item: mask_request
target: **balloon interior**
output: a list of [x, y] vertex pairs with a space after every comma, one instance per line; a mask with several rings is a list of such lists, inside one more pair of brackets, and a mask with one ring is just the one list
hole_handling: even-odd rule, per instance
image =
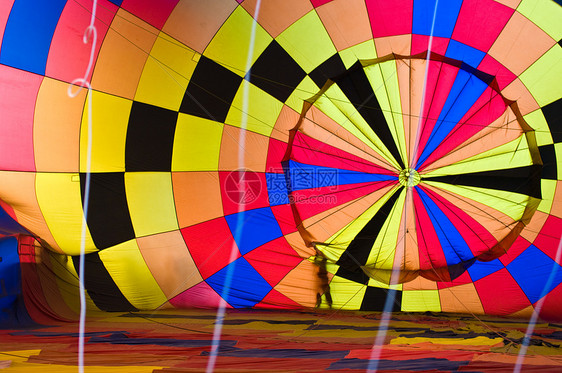
[[[181, 0], [153, 1], [127, 0], [71, 1], [8, 0], [0, 3], [0, 242], [3, 319], [12, 321], [23, 315], [40, 324], [76, 320], [80, 311], [80, 279], [85, 287], [87, 315], [106, 317], [108, 311], [123, 312], [225, 307], [233, 309], [382, 311], [385, 305], [396, 311], [529, 318], [536, 312], [543, 320], [562, 320], [562, 277], [560, 239], [562, 227], [561, 141], [562, 88], [561, 7], [553, 1], [305, 0], [285, 1]], [[85, 270], [80, 273], [81, 250]], [[96, 5], [92, 26], [87, 28]]]

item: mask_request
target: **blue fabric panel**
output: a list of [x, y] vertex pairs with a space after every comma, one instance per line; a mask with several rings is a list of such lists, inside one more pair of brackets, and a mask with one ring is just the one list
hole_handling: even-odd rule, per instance
[[[220, 348], [219, 351], [220, 356], [254, 358], [276, 358], [287, 359], [291, 358], [298, 359], [342, 359], [351, 352], [348, 350], [312, 350], [292, 348], [290, 349], [259, 348], [251, 349], [246, 349], [235, 347], [227, 347], [225, 348]], [[203, 351], [201, 355], [203, 356], [207, 356], [211, 353], [208, 351]]]
[[450, 133], [451, 131], [474, 104], [489, 85], [475, 76], [463, 70], [459, 70], [457, 76], [437, 121], [434, 127], [427, 143], [418, 161], [418, 167], [422, 165], [432, 153]]
[[449, 43], [447, 49], [445, 56], [461, 61], [475, 68], [480, 64], [486, 53], [465, 44], [456, 41], [452, 39]]
[[[463, 0], [441, 0], [438, 3], [434, 25], [433, 36], [448, 38], [450, 38], [453, 32], [460, 9]], [[431, 29], [433, 21], [434, 12], [436, 0], [414, 0], [413, 17], [413, 33], [421, 35], [431, 35]]]
[[266, 179], [268, 194], [269, 202], [271, 206], [274, 206], [289, 203], [288, 188], [285, 173], [266, 173]]
[[532, 245], [523, 252], [506, 267], [509, 272], [516, 281], [528, 298], [531, 303], [535, 303], [552, 290], [562, 282], [562, 267], [536, 247]]
[[[381, 359], [376, 362], [377, 366], [377, 370], [384, 371], [401, 371], [403, 370], [407, 372], [416, 371], [429, 371], [433, 372], [438, 371], [445, 371], [449, 372], [453, 371], [457, 371], [460, 367], [468, 365], [471, 361], [452, 361], [440, 358], [419, 358], [421, 359], [395, 360]], [[329, 370], [359, 370], [364, 371], [369, 368], [370, 360], [366, 359], [350, 358], [352, 359], [345, 359], [332, 363], [328, 369]]]
[[7, 237], [3, 238], [0, 238], [0, 319], [3, 319], [7, 316], [3, 315], [5, 309], [10, 309], [13, 307], [16, 300], [21, 292], [21, 278], [20, 265], [18, 251], [18, 240], [14, 237]]
[[[114, 332], [107, 336], [108, 332], [104, 332], [97, 336], [92, 337], [88, 339], [88, 343], [105, 343], [131, 345], [156, 345], [161, 346], [182, 347], [193, 348], [208, 347], [213, 345], [213, 341], [211, 340], [184, 339], [170, 338], [141, 338], [132, 336], [125, 332]], [[220, 346], [225, 347], [234, 347], [238, 341], [233, 340], [220, 340]]]
[[123, 0], [109, 0], [109, 1], [118, 6], [121, 6], [121, 4]]
[[225, 267], [218, 272], [206, 279], [206, 281], [219, 295], [223, 295], [223, 292], [226, 286], [226, 281], [229, 280], [230, 282], [229, 290], [225, 300], [235, 308], [247, 308], [252, 307], [259, 302], [270, 292], [272, 288], [263, 278], [251, 265], [247, 260], [242, 257], [236, 260]]
[[497, 259], [487, 262], [476, 261], [473, 265], [468, 268], [469, 273], [473, 282], [485, 277], [499, 270], [504, 268], [504, 265]]
[[293, 161], [289, 161], [289, 165], [290, 187], [292, 191], [307, 189], [315, 189], [324, 187], [359, 183], [383, 181], [394, 180], [398, 180], [397, 176], [367, 173], [305, 164]]
[[281, 230], [273, 213], [269, 207], [249, 210], [234, 214], [225, 217], [233, 236], [240, 251], [244, 255], [256, 248], [283, 235]]
[[29, 232], [18, 223], [14, 220], [12, 218], [9, 214], [0, 207], [0, 234], [5, 235], [9, 235], [21, 233], [25, 234]]
[[419, 187], [415, 187], [430, 218], [442, 248], [448, 265], [452, 265], [467, 261], [468, 261], [474, 257], [466, 242], [456, 228], [433, 200]]
[[51, 41], [60, 16], [67, 0], [16, 0], [12, 8], [6, 27], [0, 51], [0, 63], [20, 69], [44, 75]]

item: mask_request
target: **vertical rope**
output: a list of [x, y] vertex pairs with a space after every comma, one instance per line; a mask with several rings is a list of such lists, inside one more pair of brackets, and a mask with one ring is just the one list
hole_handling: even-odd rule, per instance
[[[237, 230], [233, 233], [234, 241], [231, 247], [229, 262], [230, 264], [227, 269], [226, 276], [216, 317], [210, 354], [206, 370], [207, 373], [213, 373], [219, 351], [223, 322], [232, 280], [237, 251], [236, 242], [240, 241], [241, 235], [243, 228], [243, 218], [241, 214], [242, 207], [239, 203], [238, 209], [237, 222]], [[245, 70], [249, 80], [243, 79], [243, 103], [238, 158], [239, 167], [244, 166], [244, 148], [246, 137], [245, 131], [247, 127], [248, 118], [249, 96], [249, 83], [252, 61], [254, 52], [257, 21], [262, 0], [258, 0], [253, 18], [248, 52]], [[244, 190], [246, 184], [243, 175], [238, 186]]]
[[[79, 373], [84, 373], [84, 339], [86, 315], [86, 304], [84, 280], [84, 262], [85, 246], [87, 230], [87, 223], [86, 219], [88, 212], [89, 203], [90, 181], [92, 142], [92, 94], [91, 85], [88, 78], [92, 70], [94, 61], [95, 49], [97, 41], [97, 30], [94, 23], [95, 23], [97, 5], [97, 0], [93, 0], [90, 22], [83, 35], [83, 43], [87, 44], [91, 41], [91, 47], [90, 51], [89, 62], [83, 78], [79, 78], [72, 81], [68, 88], [67, 93], [69, 97], [75, 98], [84, 86], [88, 90], [87, 95], [88, 99], [87, 104], [87, 148], [86, 173], [81, 232], [80, 250], [79, 271], [78, 269], [79, 279], [80, 308], [79, 323], [78, 358], [78, 369]], [[79, 89], [73, 92], [72, 88], [77, 85]]]

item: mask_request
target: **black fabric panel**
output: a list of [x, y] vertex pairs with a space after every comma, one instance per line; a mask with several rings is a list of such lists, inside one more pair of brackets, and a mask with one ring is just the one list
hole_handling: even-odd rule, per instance
[[382, 207], [378, 210], [374, 216], [362, 229], [355, 237], [341, 256], [337, 263], [339, 265], [353, 272], [360, 271], [363, 273], [359, 266], [365, 265], [376, 239], [380, 232], [386, 219], [387, 219], [391, 212], [393, 207], [398, 199], [403, 187], [401, 187], [396, 191]]
[[541, 146], [539, 148], [540, 155], [543, 162], [542, 174], [542, 178], [545, 179], [557, 180], [557, 167], [556, 154], [554, 144], [549, 145]]
[[131, 111], [127, 131], [125, 154], [125, 165], [127, 171], [171, 171], [172, 154], [175, 130], [177, 119], [177, 112], [154, 106], [138, 102], [134, 102]]
[[[95, 245], [99, 250], [104, 249], [129, 240], [135, 238], [135, 235], [132, 224], [127, 203], [124, 179], [124, 173], [91, 173], [90, 194], [87, 221], [89, 230]], [[86, 174], [81, 174], [80, 177], [82, 193], [82, 198], [84, 201]]]
[[227, 116], [230, 107], [243, 78], [233, 72], [204, 56], [201, 56], [188, 85], [187, 89], [180, 107], [180, 112], [220, 122], [224, 122]]
[[540, 182], [541, 178], [542, 166], [537, 165], [523, 167], [503, 170], [497, 170], [464, 174], [462, 175], [451, 175], [445, 176], [424, 178], [424, 180], [441, 182], [456, 185], [460, 185], [478, 187], [518, 193], [538, 198], [541, 198], [541, 186]]
[[560, 99], [541, 108], [549, 127], [554, 143], [562, 142], [562, 99]]
[[273, 40], [255, 62], [251, 69], [250, 76], [246, 76], [245, 79], [277, 99], [282, 102], [285, 102], [306, 75], [305, 71], [301, 68], [287, 52], [274, 40]]
[[337, 84], [375, 133], [385, 145], [395, 159], [400, 165], [403, 170], [405, 167], [396, 144], [387, 123], [382, 110], [371, 85], [360, 63], [358, 62], [349, 69], [348, 73], [336, 79]]
[[369, 280], [369, 276], [364, 273], [359, 267], [354, 271], [352, 271], [340, 266], [335, 275], [346, 279], [351, 281], [363, 284], [367, 284], [368, 280]]
[[[127, 300], [113, 280], [100, 258], [97, 252], [84, 255], [84, 285], [88, 294], [97, 307], [104, 311], [137, 311], [137, 309]], [[73, 256], [72, 260], [77, 273], [79, 270], [79, 256]]]
[[315, 83], [321, 89], [329, 78], [333, 80], [346, 71], [346, 68], [338, 52], [317, 67], [311, 72], [310, 71], [309, 76]]
[[403, 292], [391, 289], [386, 289], [368, 286], [365, 293], [360, 309], [362, 311], [383, 311], [387, 297], [393, 295], [389, 293], [394, 291], [394, 301], [392, 311], [397, 312], [401, 310], [402, 293]]

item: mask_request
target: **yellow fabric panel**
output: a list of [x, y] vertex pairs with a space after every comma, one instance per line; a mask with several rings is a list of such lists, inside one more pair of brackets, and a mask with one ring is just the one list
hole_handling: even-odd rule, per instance
[[402, 292], [402, 299], [401, 310], [405, 312], [418, 312], [427, 311], [440, 312], [441, 308], [438, 290], [409, 290]]
[[[334, 309], [353, 309], [357, 310], [360, 309], [367, 287], [364, 285], [335, 275], [330, 283], [330, 290], [333, 302], [332, 307]], [[327, 308], [328, 306], [325, 301], [325, 297], [323, 297], [321, 308]]]
[[[60, 173], [37, 173], [36, 182], [36, 194], [38, 202], [44, 218], [55, 240], [61, 249], [68, 255], [79, 255], [81, 243], [83, 214], [80, 184], [78, 174]], [[87, 228], [86, 233], [85, 251], [88, 253], [97, 251]]]
[[396, 188], [392, 188], [384, 197], [379, 199], [363, 213], [340, 230], [327, 240], [325, 241], [330, 245], [323, 246], [322, 251], [327, 257], [329, 259], [335, 262], [338, 260], [343, 252], [361, 229], [370, 221], [380, 208], [384, 205], [394, 192]]
[[316, 11], [312, 10], [289, 27], [276, 38], [279, 43], [303, 69], [307, 74], [315, 68], [331, 56], [337, 52], [335, 47]]
[[[125, 169], [125, 145], [128, 122], [132, 101], [118, 97], [95, 91], [92, 91], [92, 153], [91, 172], [123, 172]], [[80, 138], [80, 172], [86, 172], [88, 131], [88, 106], [86, 102], [82, 119]]]
[[129, 173], [125, 173], [125, 186], [130, 214], [136, 237], [140, 237], [178, 229], [172, 186], [171, 173], [163, 172], [133, 172]]
[[375, 47], [374, 40], [372, 39], [343, 50], [339, 52], [341, 58], [347, 68], [351, 67], [357, 60], [366, 60], [378, 58]]
[[369, 286], [388, 289], [402, 290], [403, 288], [403, 284], [396, 284], [390, 285], [387, 283], [379, 281], [373, 278], [370, 278], [368, 282], [368, 286]]
[[471, 200], [478, 202], [499, 211], [508, 216], [514, 220], [520, 220], [530, 197], [523, 194], [514, 193], [506, 191], [494, 190], [483, 188], [467, 186], [456, 186], [451, 184], [426, 181], [427, 184], [443, 190], [448, 191]]
[[[397, 61], [392, 60], [390, 61], [370, 66], [364, 69], [367, 76], [382, 110], [389, 128], [392, 134], [395, 144], [397, 144], [404, 164], [407, 164], [406, 148], [400, 91], [397, 70]], [[408, 69], [408, 65], [400, 64], [402, 68]]]
[[120, 290], [130, 303], [135, 307], [140, 310], [156, 309], [168, 300], [158, 285], [147, 266], [138, 247], [136, 240], [130, 240], [123, 243], [101, 251], [99, 252], [99, 256], [105, 267]]
[[554, 46], [548, 51], [536, 62], [520, 75], [519, 77], [523, 83], [529, 90], [539, 105], [544, 106], [560, 98], [560, 88], [562, 85], [562, 49], [558, 44], [554, 44]]
[[518, 167], [527, 166], [532, 164], [531, 156], [527, 142], [526, 137], [523, 135], [512, 141], [464, 160], [451, 165], [441, 167], [423, 175], [430, 177], [445, 175], [453, 175], [501, 169], [510, 169]]
[[562, 143], [556, 143], [555, 145], [554, 143], [556, 159], [557, 167], [557, 178], [558, 180], [562, 180]]
[[524, 116], [525, 121], [535, 130], [536, 141], [538, 146], [546, 145], [554, 143], [553, 141], [548, 124], [541, 110], [536, 110]]
[[153, 47], [150, 55], [144, 67], [135, 96], [135, 100], [142, 102], [176, 111], [179, 110], [189, 80], [198, 62], [200, 55], [164, 33], [160, 33]]
[[[549, 214], [551, 210], [554, 199], [554, 193], [555, 195], [557, 181], [555, 180], [541, 179], [541, 194], [542, 198], [539, 205], [538, 210]], [[561, 175], [560, 172], [561, 167], [558, 161], [558, 175]]]
[[[252, 24], [254, 20], [243, 7], [237, 7], [213, 38], [203, 54], [212, 60], [222, 64], [234, 72], [241, 76], [245, 76], [246, 72], [246, 66], [249, 52]], [[251, 66], [269, 44], [273, 38], [257, 23], [255, 29], [255, 42], [251, 59]]]
[[535, 0], [523, 0], [517, 8], [517, 11], [524, 15], [546, 32], [555, 40], [560, 40], [562, 37], [562, 7], [554, 1], [543, 0], [539, 1]]
[[[303, 101], [306, 101], [312, 98], [319, 90], [313, 80], [307, 75], [299, 84], [289, 97], [284, 103], [299, 114], [303, 111]], [[279, 136], [280, 132], [276, 135]]]
[[[402, 237], [397, 237], [400, 231], [406, 194], [406, 189], [403, 189], [400, 194], [389, 215], [386, 219], [379, 234], [376, 239], [367, 261], [369, 267], [385, 269], [393, 269], [395, 259], [397, 243], [399, 239], [405, 239]], [[403, 263], [403, 258], [398, 262]]]
[[498, 337], [496, 338], [490, 338], [483, 336], [479, 336], [474, 338], [440, 338], [418, 337], [408, 338], [410, 337], [398, 337], [391, 340], [390, 344], [400, 344], [398, 345], [410, 344], [425, 343], [429, 342], [433, 344], [452, 345], [466, 345], [483, 346], [481, 345], [491, 346], [496, 345], [503, 342], [503, 338]]
[[[274, 125], [278, 116], [281, 111], [283, 104], [272, 96], [266, 93], [252, 84], [244, 80], [240, 86], [230, 107], [225, 123], [237, 127], [242, 128], [243, 124], [244, 110], [246, 111], [246, 118], [245, 129], [267, 136], [271, 134]], [[245, 89], [248, 95], [246, 108], [244, 108], [244, 93]], [[243, 86], [248, 85], [246, 89]]]
[[218, 168], [221, 142], [224, 124], [214, 121], [181, 113], [179, 113], [175, 133], [172, 160], [172, 171], [216, 171]]
[[394, 165], [398, 170], [400, 168], [384, 144], [373, 131], [365, 120], [356, 109], [337, 85], [333, 84], [322, 96], [318, 98], [315, 104], [320, 110], [354, 135], [364, 142], [382, 156], [390, 163]]
[[[31, 372], [54, 373], [74, 373], [78, 371], [77, 366], [71, 365], [44, 364], [42, 363], [31, 363], [20, 360], [14, 362], [7, 368], [3, 369], [3, 373], [27, 373]], [[165, 366], [132, 366], [128, 365], [124, 366], [92, 366], [86, 365], [84, 368], [84, 373], [151, 373], [156, 370], [160, 370], [166, 368]]]
[[[79, 268], [75, 268], [72, 260], [68, 256], [55, 253], [49, 253], [53, 268], [56, 272], [56, 281], [61, 295], [66, 304], [70, 309], [79, 314], [80, 309], [79, 279], [78, 272]], [[87, 292], [85, 292], [86, 306], [89, 315], [92, 316], [92, 312], [102, 312], [91, 299]]]

